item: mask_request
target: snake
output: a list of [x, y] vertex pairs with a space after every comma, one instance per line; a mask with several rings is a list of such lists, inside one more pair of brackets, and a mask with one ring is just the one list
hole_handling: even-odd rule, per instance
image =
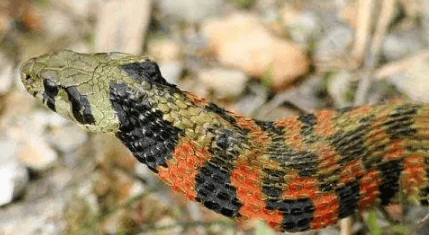
[[380, 104], [337, 109], [321, 109], [309, 114], [293, 115], [272, 121], [256, 120], [225, 109], [178, 87], [168, 82], [162, 75], [158, 65], [147, 57], [115, 52], [107, 53], [86, 54], [62, 50], [30, 59], [22, 64], [20, 72], [22, 81], [27, 91], [48, 108], [91, 132], [103, 132], [116, 136], [129, 150], [138, 161], [144, 164], [172, 189], [214, 211], [239, 222], [251, 219], [261, 220], [276, 231], [295, 232], [320, 229], [334, 224], [340, 219], [377, 206], [384, 206], [396, 202], [399, 197], [423, 206], [428, 205], [429, 182], [429, 104]]

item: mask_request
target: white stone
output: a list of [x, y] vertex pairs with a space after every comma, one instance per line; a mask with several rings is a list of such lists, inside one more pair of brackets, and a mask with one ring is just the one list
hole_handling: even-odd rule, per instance
[[16, 143], [11, 140], [1, 140], [0, 143], [0, 152], [1, 150], [0, 159], [0, 205], [3, 205], [9, 203], [13, 200], [14, 196], [19, 195], [25, 188], [26, 184], [28, 180], [28, 176], [26, 170], [21, 166], [17, 162], [14, 157], [16, 150]]
[[230, 69], [220, 68], [215, 68], [211, 69], [204, 69], [198, 72], [198, 77], [201, 82], [207, 86], [207, 88], [215, 90], [215, 95], [220, 98], [233, 97], [240, 95], [243, 91], [245, 87], [246, 82], [248, 81], [248, 77], [242, 71]]
[[8, 92], [11, 88], [13, 83], [13, 79], [16, 74], [14, 68], [13, 64], [11, 62], [7, 62], [7, 63], [2, 65], [0, 69], [0, 94], [4, 94]]
[[163, 0], [159, 1], [161, 13], [178, 18], [184, 19], [185, 21], [189, 21], [193, 22], [205, 19], [207, 17], [218, 13], [220, 9], [224, 2], [223, 0], [184, 0], [180, 1], [174, 0]]
[[398, 90], [407, 95], [413, 100], [417, 102], [421, 102], [428, 103], [429, 101], [429, 62], [425, 60], [423, 61], [418, 61], [414, 63], [404, 72], [400, 74], [395, 74], [387, 79], [396, 86]]
[[177, 82], [182, 74], [183, 68], [182, 62], [178, 61], [179, 60], [175, 60], [173, 61], [168, 61], [159, 63], [160, 70], [163, 77], [170, 83], [177, 84]]

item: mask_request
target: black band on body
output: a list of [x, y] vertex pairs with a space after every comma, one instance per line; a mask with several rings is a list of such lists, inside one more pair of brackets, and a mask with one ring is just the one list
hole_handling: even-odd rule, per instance
[[417, 112], [417, 107], [411, 106], [402, 106], [397, 108], [388, 116], [388, 121], [384, 125], [388, 127], [386, 131], [390, 136], [392, 140], [402, 139], [405, 137], [409, 137], [415, 134], [416, 130], [412, 127], [413, 121], [413, 117]]
[[356, 182], [352, 182], [347, 184], [343, 187], [337, 189], [336, 191], [339, 197], [339, 218], [343, 218], [348, 216], [354, 214], [357, 207], [357, 204], [359, 200], [359, 184]]
[[237, 157], [241, 153], [238, 151], [242, 148], [242, 144], [246, 142], [245, 134], [239, 129], [235, 130], [221, 129], [216, 131], [213, 143], [209, 151], [212, 156], [208, 162], [204, 166], [200, 168], [197, 176], [195, 189], [197, 193], [196, 200], [203, 203], [207, 207], [229, 217], [236, 218], [240, 216], [239, 211], [241, 204], [237, 197], [236, 189], [232, 184], [231, 186], [230, 174], [234, 167], [234, 163]]
[[313, 114], [305, 114], [307, 115], [302, 115], [297, 118], [302, 124], [301, 131], [301, 135], [303, 135], [304, 139], [306, 136], [310, 136], [314, 135], [314, 127], [317, 123], [317, 119], [315, 115]]
[[279, 201], [275, 200], [269, 200], [266, 202], [267, 206], [266, 208], [270, 210], [277, 210], [281, 211], [284, 217], [281, 226], [283, 230], [290, 232], [295, 232], [309, 230], [310, 228], [310, 223], [313, 219], [314, 210], [315, 210], [314, 206], [310, 199], [306, 198], [295, 200], [283, 200]]
[[172, 157], [172, 153], [176, 145], [179, 135], [183, 134], [183, 131], [162, 119], [162, 115], [160, 111], [154, 112], [151, 111], [151, 106], [148, 102], [144, 102], [131, 97], [132, 93], [126, 84], [111, 84], [110, 89], [110, 100], [115, 111], [118, 116], [120, 123], [119, 131], [116, 135], [129, 149], [136, 158], [141, 162], [147, 165], [152, 171], [156, 172], [159, 165], [165, 166], [168, 159]]
[[335, 148], [339, 155], [341, 156], [340, 161], [338, 161], [338, 164], [341, 164], [354, 161], [354, 160], [361, 159], [368, 155], [367, 149], [366, 149], [364, 141], [365, 137], [364, 136], [366, 128], [364, 124], [354, 130], [345, 132], [338, 132], [333, 135], [330, 139], [331, 143]]
[[381, 205], [386, 205], [393, 199], [395, 195], [399, 190], [399, 180], [401, 173], [403, 169], [402, 162], [399, 160], [394, 160], [380, 165], [379, 168], [381, 172], [381, 182], [379, 188], [380, 193], [379, 197], [381, 200]]
[[229, 217], [236, 218], [240, 216], [239, 211], [241, 204], [237, 198], [236, 189], [231, 183], [229, 176], [229, 171], [221, 168], [219, 165], [208, 162], [204, 167], [200, 168], [199, 173], [196, 178], [196, 182], [195, 189], [197, 193], [196, 201], [203, 203], [203, 205], [210, 209]]

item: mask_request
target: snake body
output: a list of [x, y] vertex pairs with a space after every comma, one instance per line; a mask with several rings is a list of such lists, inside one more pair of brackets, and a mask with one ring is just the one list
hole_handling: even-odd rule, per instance
[[295, 232], [322, 228], [335, 223], [341, 218], [377, 205], [388, 205], [401, 192], [407, 199], [427, 205], [429, 190], [429, 104], [397, 104], [357, 107], [338, 110], [321, 110], [311, 114], [292, 116], [273, 121], [259, 121], [231, 112], [168, 83], [162, 76], [156, 63], [146, 58], [119, 53], [82, 54], [65, 50], [31, 59], [21, 66], [22, 81], [29, 92], [50, 109], [91, 131], [110, 133], [118, 137], [137, 159], [146, 165], [174, 190], [185, 194], [188, 199], [197, 201], [208, 208], [238, 221], [250, 219], [260, 219], [276, 230]]

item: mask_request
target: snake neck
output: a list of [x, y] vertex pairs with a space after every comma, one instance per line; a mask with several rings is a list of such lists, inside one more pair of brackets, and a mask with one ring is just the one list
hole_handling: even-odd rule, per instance
[[158, 86], [145, 93], [140, 92], [125, 84], [110, 84], [110, 101], [120, 123], [119, 131], [115, 134], [126, 146], [139, 161], [145, 164], [153, 171], [158, 173], [160, 168], [168, 168], [169, 161], [178, 159], [175, 152], [178, 146], [191, 145], [204, 151], [211, 155], [217, 155], [221, 162], [215, 163], [223, 168], [232, 168], [232, 162], [246, 149], [250, 148], [247, 136], [250, 132], [237, 124], [238, 115], [228, 112], [212, 103], [208, 103], [192, 94], [173, 87], [163, 86]]

